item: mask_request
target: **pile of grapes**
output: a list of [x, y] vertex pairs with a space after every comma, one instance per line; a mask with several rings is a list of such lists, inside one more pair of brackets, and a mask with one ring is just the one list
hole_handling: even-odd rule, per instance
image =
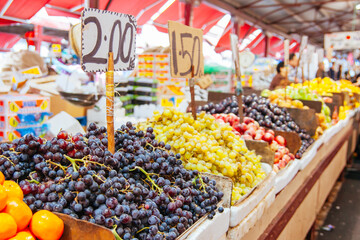
[[[302, 144], [299, 150], [294, 157], [300, 159], [305, 151], [314, 141], [309, 134], [307, 134], [305, 130], [301, 129], [293, 120], [290, 115], [285, 108], [280, 108], [275, 104], [271, 104], [269, 100], [263, 97], [258, 96], [255, 94], [251, 94], [253, 95], [243, 96], [243, 106], [244, 116], [251, 118], [257, 121], [259, 124], [261, 126], [275, 130], [281, 131], [294, 132], [298, 133], [302, 141]], [[236, 97], [232, 96], [225, 99], [219, 103], [215, 104], [211, 102], [206, 105], [198, 107], [197, 112], [205, 111], [210, 114], [225, 113], [231, 113], [238, 114], [238, 103]]]
[[155, 112], [154, 117], [147, 122], [140, 125], [140, 129], [145, 129], [152, 126], [158, 140], [170, 144], [175, 152], [181, 154], [186, 169], [193, 170], [197, 170], [200, 172], [206, 172], [229, 177], [233, 180], [234, 184], [232, 195], [232, 202], [233, 204], [242, 196], [246, 194], [264, 178], [265, 174], [261, 167], [261, 157], [248, 150], [243, 139], [234, 133], [232, 127], [227, 124], [221, 124], [211, 115], [202, 112], [197, 115], [197, 120], [195, 120], [190, 113], [183, 113], [173, 109], [165, 109], [162, 114]]
[[62, 213], [112, 229], [114, 235], [125, 240], [132, 239], [175, 239], [195, 222], [208, 213], [208, 218], [213, 219], [216, 210], [222, 213], [223, 207], [216, 207], [224, 194], [215, 188], [216, 182], [194, 171], [187, 170], [182, 166], [181, 156], [170, 151], [171, 146], [155, 140], [153, 129], [149, 128], [145, 131], [138, 131], [130, 122], [118, 129], [115, 134], [116, 150], [115, 154], [110, 153], [107, 148], [106, 127], [99, 128], [94, 124], [90, 124], [87, 135], [78, 134], [71, 136], [62, 130], [56, 137], [49, 141], [30, 135], [14, 140], [11, 144], [4, 143], [0, 145], [0, 171], [4, 173], [7, 180], [18, 181], [25, 195], [24, 200], [34, 212], [41, 209]]

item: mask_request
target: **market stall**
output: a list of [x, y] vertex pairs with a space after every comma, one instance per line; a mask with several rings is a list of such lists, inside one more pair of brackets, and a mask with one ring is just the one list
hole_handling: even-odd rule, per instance
[[[297, 24], [309, 21], [309, 28], [321, 29], [323, 21], [313, 23], [303, 14], [320, 6], [318, 2], [280, 3], [276, 0], [267, 3], [259, 1], [246, 4], [233, 1], [208, 0], [200, 2], [188, 1], [113, 1], [39, 1], [31, 8], [16, 9], [30, 3], [16, 0], [0, 4], [1, 33], [0, 50], [11, 52], [3, 56], [0, 78], [0, 223], [6, 227], [0, 229], [0, 239], [46, 239], [45, 233], [53, 239], [155, 239], [232, 240], [246, 239], [316, 239], [316, 220], [336, 183], [343, 180], [346, 167], [351, 165], [358, 143], [360, 124], [360, 86], [355, 80], [339, 78], [325, 76], [325, 64], [346, 61], [349, 70], [357, 71], [357, 53], [353, 50], [359, 31], [326, 35], [325, 48], [314, 48], [320, 38]], [[141, 30], [152, 25], [155, 37], [167, 36], [170, 46], [149, 46], [137, 48], [136, 41], [143, 36]], [[51, 16], [73, 17], [79, 24], [70, 26], [43, 20]], [[298, 32], [310, 36], [292, 37], [280, 24], [296, 24]], [[15, 52], [10, 49], [24, 38], [27, 49]], [[330, 0], [321, 11], [326, 15], [335, 6]], [[310, 77], [310, 64], [318, 64], [316, 78]], [[270, 90], [268, 86], [276, 71], [278, 80]], [[263, 14], [263, 19], [252, 18], [250, 13]], [[348, 50], [347, 59], [337, 57]], [[35, 15], [41, 8], [47, 15]], [[346, 5], [340, 3], [337, 7], [346, 9]]]

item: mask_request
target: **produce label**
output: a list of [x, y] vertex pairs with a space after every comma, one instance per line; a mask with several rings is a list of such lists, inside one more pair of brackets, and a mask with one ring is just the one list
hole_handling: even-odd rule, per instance
[[52, 49], [53, 53], [61, 53], [61, 45], [59, 44], [52, 44]]
[[[199, 78], [204, 75], [203, 47], [202, 45], [203, 41], [203, 32], [201, 29], [197, 29], [172, 21], [168, 21], [169, 36], [170, 42], [171, 56], [170, 60], [171, 66], [171, 77], [190, 78], [192, 77]], [[192, 74], [192, 66], [194, 70]]]
[[86, 72], [106, 72], [108, 67], [108, 53], [113, 51], [114, 57], [114, 71], [131, 70], [135, 68], [135, 51], [136, 33], [137, 25], [134, 16], [125, 14], [96, 9], [88, 8], [82, 11], [81, 24], [82, 43], [81, 60], [82, 69]]

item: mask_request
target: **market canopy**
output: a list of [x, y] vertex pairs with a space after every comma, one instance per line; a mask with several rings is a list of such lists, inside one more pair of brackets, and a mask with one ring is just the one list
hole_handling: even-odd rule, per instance
[[[266, 44], [265, 35], [261, 29], [257, 29], [254, 25], [250, 25], [250, 24], [246, 22], [241, 26], [239, 28], [239, 35], [238, 33], [239, 41], [239, 50], [241, 51], [247, 48], [256, 55], [265, 56], [265, 52]], [[268, 48], [268, 56], [280, 58], [283, 54], [283, 38], [276, 35], [268, 34]], [[233, 29], [233, 23], [229, 22], [217, 44], [215, 47], [215, 52], [221, 52], [227, 50], [231, 50], [230, 41], [230, 35]], [[290, 52], [294, 52], [298, 51], [299, 43], [293, 39], [290, 43]]]
[[12, 23], [24, 21], [34, 16], [49, 0], [38, 0], [34, 1], [26, 0], [0, 0], [0, 25], [7, 25]]
[[319, 0], [315, 1], [311, 0], [303, 0], [299, 1], [289, 0], [237, 0], [203, 0], [206, 2], [215, 6], [229, 11], [230, 13], [250, 22], [260, 28], [277, 34], [284, 37], [289, 38], [294, 35], [307, 35], [313, 44], [322, 45], [325, 33], [334, 32], [354, 30], [353, 28], [359, 25], [360, 21], [358, 18], [359, 13], [356, 9], [357, 0]]
[[[192, 27], [199, 28], [204, 30], [204, 34], [208, 32], [225, 14], [225, 13], [218, 10], [210, 6], [205, 3], [202, 3], [198, 6], [194, 6], [192, 15], [193, 15], [192, 23]], [[185, 22], [184, 16], [185, 6], [185, 2], [175, 1], [162, 13], [153, 21], [154, 26], [160, 31], [167, 33], [167, 24], [168, 20], [180, 22], [184, 24]]]
[[[128, 14], [134, 15], [137, 19], [138, 25], [142, 25], [146, 23], [168, 0], [143, 0], [139, 1], [119, 0], [99, 0], [99, 9], [106, 10]], [[46, 9], [49, 15], [62, 16], [79, 17], [81, 12], [84, 7], [84, 0], [80, 1], [66, 0], [50, 0], [48, 4], [46, 5]]]

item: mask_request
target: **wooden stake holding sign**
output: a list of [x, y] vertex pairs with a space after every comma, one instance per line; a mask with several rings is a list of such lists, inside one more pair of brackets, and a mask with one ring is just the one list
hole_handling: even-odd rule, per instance
[[239, 44], [238, 36], [235, 34], [230, 34], [230, 38], [232, 54], [232, 58], [235, 65], [235, 75], [237, 84], [236, 85], [236, 94], [238, 102], [238, 113], [240, 120], [241, 124], [243, 121], [242, 95], [243, 91], [241, 79], [240, 58], [239, 55], [238, 42]]
[[82, 11], [81, 18], [81, 42], [82, 46], [81, 57], [81, 61], [82, 69], [86, 72], [106, 72], [106, 106], [107, 122], [108, 148], [110, 152], [115, 153], [114, 130], [114, 71], [131, 70], [135, 68], [135, 40], [137, 27], [135, 18], [131, 15], [124, 14], [103, 10], [87, 8]]
[[[284, 64], [286, 72], [285, 75], [286, 73], [286, 82], [289, 82], [288, 73], [289, 57], [289, 41], [290, 40], [286, 39], [284, 41]], [[286, 86], [285, 89], [285, 102], [287, 99], [287, 95]]]
[[195, 120], [196, 118], [196, 108], [195, 103], [194, 84], [195, 86], [194, 78], [201, 78], [204, 74], [203, 45], [203, 30], [194, 28], [172, 21], [168, 21], [168, 28], [170, 44], [171, 54], [170, 62], [171, 68], [171, 76], [178, 78], [188, 78], [189, 82], [191, 97], [191, 103], [192, 113]]

